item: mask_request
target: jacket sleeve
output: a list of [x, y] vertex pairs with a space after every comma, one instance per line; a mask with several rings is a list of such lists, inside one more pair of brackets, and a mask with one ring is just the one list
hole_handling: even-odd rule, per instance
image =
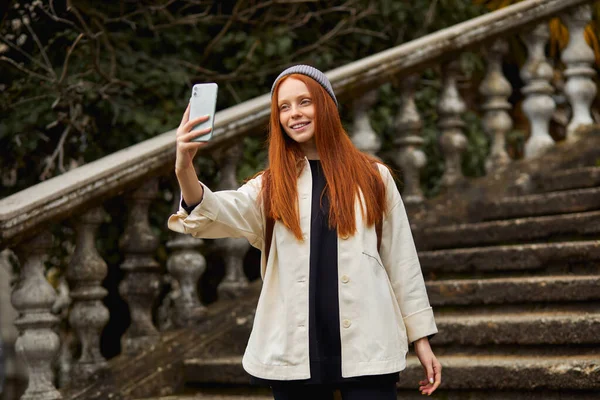
[[195, 237], [212, 239], [229, 237], [236, 238], [246, 238], [252, 246], [262, 250], [264, 242], [264, 224], [263, 211], [257, 200], [261, 187], [262, 177], [258, 176], [236, 190], [226, 190], [213, 192], [203, 184], [204, 194], [200, 203], [188, 214], [181, 204], [178, 212], [170, 216], [168, 220], [169, 229], [181, 233], [190, 234]]
[[380, 168], [386, 189], [386, 198], [387, 208], [382, 225], [382, 238], [380, 252], [380, 256], [390, 279], [405, 325], [409, 342], [413, 342], [421, 338], [435, 334], [437, 330], [432, 309], [429, 302], [419, 260], [404, 205], [392, 176], [385, 166], [380, 166]]

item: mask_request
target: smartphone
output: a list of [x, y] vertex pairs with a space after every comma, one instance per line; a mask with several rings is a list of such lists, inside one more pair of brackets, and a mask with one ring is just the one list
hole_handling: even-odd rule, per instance
[[209, 119], [206, 121], [194, 126], [193, 130], [198, 130], [210, 127], [212, 129], [208, 134], [192, 139], [192, 141], [199, 142], [205, 142], [210, 140], [213, 136], [214, 124], [218, 87], [217, 83], [206, 83], [202, 84], [197, 84], [193, 86], [190, 102], [190, 111], [189, 120], [192, 120], [202, 116], [209, 115]]

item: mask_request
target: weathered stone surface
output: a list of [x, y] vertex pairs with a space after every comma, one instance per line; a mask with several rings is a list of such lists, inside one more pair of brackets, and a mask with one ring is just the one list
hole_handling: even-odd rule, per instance
[[550, 238], [556, 239], [558, 235], [595, 235], [600, 233], [600, 211], [587, 212], [548, 216], [511, 219], [502, 221], [491, 221], [476, 223], [460, 224], [429, 228], [415, 235], [419, 249], [437, 249], [461, 247], [529, 241]]
[[[434, 393], [433, 398], [448, 400], [598, 400], [598, 393], [594, 391], [581, 391], [577, 390], [569, 391], [555, 391], [537, 390], [529, 391], [521, 390], [517, 391], [481, 390], [445, 390], [443, 385]], [[398, 400], [421, 400], [425, 397], [416, 389], [402, 389], [398, 391]]]
[[559, 172], [539, 178], [537, 184], [540, 190], [545, 192], [565, 190], [580, 188], [585, 188], [589, 187], [600, 186], [600, 167], [582, 167]]
[[560, 312], [547, 311], [543, 312], [530, 312], [495, 314], [453, 314], [447, 315], [442, 312], [436, 314], [436, 322], [439, 332], [432, 340], [432, 345], [439, 345], [456, 344], [473, 346], [497, 344], [542, 345], [550, 345], [598, 344], [600, 340], [598, 333], [600, 329], [600, 313], [584, 312]]
[[600, 260], [600, 240], [584, 241], [556, 243], [516, 245], [444, 250], [424, 251], [418, 253], [424, 273], [436, 271], [447, 272], [482, 271], [505, 271], [543, 268], [549, 264], [585, 262], [590, 263], [594, 260]]
[[207, 308], [206, 319], [193, 329], [185, 329], [163, 333], [156, 344], [142, 351], [134, 357], [124, 355], [118, 356], [108, 361], [109, 368], [93, 376], [88, 385], [80, 388], [67, 387], [60, 390], [64, 400], [129, 400], [155, 396], [166, 396], [181, 392], [184, 384], [182, 366], [184, 360], [197, 353], [210, 354], [209, 344], [239, 325], [240, 318], [253, 313], [260, 288], [260, 281], [250, 284], [247, 296], [234, 301], [224, 300]]
[[[509, 356], [473, 355], [466, 356], [458, 355], [442, 356], [438, 357], [443, 367], [443, 378], [442, 389], [460, 389], [473, 390], [482, 389], [501, 390], [532, 389], [563, 390], [600, 390], [600, 353], [583, 356], [555, 357], [513, 355]], [[229, 383], [246, 384], [248, 377], [241, 364], [241, 357], [220, 360], [190, 359], [185, 362], [186, 377], [196, 383]], [[414, 356], [409, 356], [407, 370], [401, 372], [399, 387], [403, 389], [417, 389], [419, 381], [423, 379], [423, 368]]]
[[580, 276], [569, 276], [511, 277], [480, 279], [465, 279], [434, 281], [425, 282], [431, 306], [493, 304], [505, 304], [539, 302], [568, 302], [594, 300], [600, 300], [600, 276], [596, 275]]
[[[532, 391], [496, 391], [482, 390], [478, 391], [470, 390], [456, 390], [454, 391], [444, 390], [443, 386], [435, 392], [434, 398], [449, 400], [561, 400], [598, 400], [598, 394], [593, 392], [585, 391], [542, 391], [538, 390]], [[171, 396], [156, 398], [142, 399], [145, 400], [265, 400], [274, 398], [270, 393], [270, 389], [265, 389], [262, 394], [254, 387], [241, 386], [235, 389], [221, 388], [197, 388], [194, 394], [189, 394], [178, 396]], [[423, 400], [423, 395], [418, 391], [418, 387], [410, 389], [398, 389], [397, 400]]]
[[262, 388], [246, 386], [247, 387], [235, 388], [196, 388], [192, 393], [175, 396], [157, 397], [142, 399], [145, 400], [268, 400], [272, 399], [271, 390], [268, 388]]
[[[568, 169], [594, 165], [600, 157], [600, 126], [594, 126], [586, 135], [582, 142], [573, 143], [564, 142], [556, 146], [540, 158], [528, 160], [515, 160], [503, 171], [475, 179], [470, 179], [466, 186], [449, 190], [443, 194], [418, 205], [412, 204], [407, 204], [407, 210], [412, 228], [420, 230], [430, 227], [469, 222], [476, 222], [487, 219], [488, 211], [485, 205], [505, 197], [531, 192], [516, 190], [517, 183], [521, 177], [528, 176], [537, 182], [554, 173]], [[535, 185], [530, 185], [532, 191]], [[526, 213], [523, 216], [533, 216]]]
[[595, 54], [593, 48], [587, 44], [587, 35], [585, 29], [592, 20], [593, 10], [590, 3], [567, 10], [561, 17], [569, 32], [569, 42], [567, 46], [561, 53], [561, 59], [566, 66], [564, 74], [567, 81], [564, 87], [564, 92], [569, 100], [572, 112], [572, 117], [567, 128], [568, 132], [567, 140], [576, 140], [577, 127], [593, 124], [590, 108], [597, 94], [597, 89], [594, 79], [597, 74], [593, 67], [595, 63]]
[[[565, 357], [523, 356], [516, 355], [504, 356], [490, 356], [486, 355], [476, 356], [463, 356], [459, 355], [438, 357], [443, 367], [443, 378], [442, 389], [479, 389], [512, 390], [518, 389], [531, 390], [535, 389], [566, 390], [574, 389], [581, 390], [600, 390], [600, 354], [584, 356]], [[423, 371], [421, 365], [415, 357], [409, 357], [407, 369], [402, 373], [399, 386], [403, 388], [412, 388], [423, 376]]]
[[512, 218], [526, 216], [546, 215], [587, 211], [600, 209], [600, 188], [588, 188], [581, 189], [513, 197], [506, 197], [499, 200], [483, 204], [475, 204], [472, 209], [480, 215], [485, 220]]
[[538, 157], [554, 146], [554, 141], [549, 133], [550, 120], [556, 107], [555, 101], [551, 94], [555, 91], [550, 82], [553, 76], [553, 68], [548, 62], [544, 50], [550, 34], [547, 22], [543, 21], [533, 28], [525, 31], [521, 37], [528, 51], [528, 57], [521, 70], [521, 77], [525, 84], [521, 89], [525, 99], [522, 104], [523, 111], [528, 117], [530, 124], [530, 134], [525, 143], [525, 158]]

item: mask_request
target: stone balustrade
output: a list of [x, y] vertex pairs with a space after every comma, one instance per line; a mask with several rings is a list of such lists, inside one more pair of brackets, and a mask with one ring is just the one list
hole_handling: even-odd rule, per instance
[[[60, 399], [52, 364], [59, 351], [60, 341], [55, 329], [60, 320], [51, 310], [57, 295], [44, 276], [44, 263], [53, 245], [48, 226], [64, 221], [74, 225], [76, 232], [75, 251], [66, 270], [72, 302], [68, 322], [82, 348], [73, 367], [74, 381], [83, 382], [108, 365], [100, 350], [100, 336], [110, 317], [102, 302], [108, 292], [101, 284], [107, 273], [107, 265], [96, 248], [96, 231], [106, 220], [106, 212], [97, 204], [124, 191], [128, 204], [125, 228], [119, 243], [123, 258], [120, 267], [125, 274], [118, 291], [129, 307], [131, 324], [120, 340], [124, 356], [136, 354], [159, 340], [161, 333], [155, 325], [154, 312], [163, 287], [165, 273], [170, 274], [171, 290], [164, 298], [172, 300], [168, 326], [188, 327], [200, 322], [207, 311], [199, 299], [198, 281], [207, 269], [203, 240], [172, 233], [166, 245], [170, 252], [164, 267], [155, 255], [160, 244], [156, 229], [150, 225], [149, 210], [158, 198], [159, 178], [172, 172], [174, 132], [168, 133], [90, 164], [0, 201], [0, 248], [13, 248], [20, 262], [19, 281], [13, 290], [12, 303], [20, 315], [15, 323], [21, 333], [15, 347], [29, 370], [29, 384], [21, 400]], [[563, 72], [566, 79], [565, 92], [573, 112], [568, 127], [568, 140], [577, 140], [577, 128], [593, 123], [589, 109], [597, 91], [594, 81], [594, 55], [584, 39], [583, 29], [591, 19], [590, 5], [584, 0], [528, 0], [339, 68], [327, 74], [343, 104], [352, 93], [351, 107], [353, 122], [350, 134], [357, 147], [378, 157], [383, 140], [371, 126], [367, 111], [378, 103], [377, 86], [399, 76], [397, 90], [401, 103], [393, 123], [393, 152], [387, 161], [395, 163], [402, 171], [403, 193], [406, 203], [417, 204], [424, 201], [419, 175], [429, 158], [424, 152], [423, 121], [415, 102], [415, 92], [419, 85], [421, 72], [425, 66], [440, 65], [442, 83], [437, 104], [439, 144], [444, 160], [443, 187], [452, 188], [466, 179], [462, 171], [463, 157], [467, 145], [464, 117], [467, 107], [457, 83], [461, 70], [457, 55], [464, 49], [484, 45], [487, 71], [479, 88], [482, 122], [492, 144], [486, 166], [488, 173], [505, 168], [511, 161], [506, 150], [506, 136], [512, 126], [510, 96], [513, 90], [502, 69], [502, 59], [508, 50], [506, 41], [497, 37], [518, 31], [528, 51], [527, 60], [521, 69], [523, 108], [531, 127], [525, 150], [526, 157], [537, 157], [555, 144], [549, 133], [549, 124], [554, 108], [552, 78], [554, 72], [545, 55], [545, 45], [548, 39], [547, 19], [559, 15], [570, 30], [570, 42], [561, 55], [566, 68]], [[220, 181], [217, 190], [236, 189], [239, 185], [236, 174], [242, 153], [241, 137], [264, 126], [269, 113], [269, 96], [265, 95], [218, 113], [214, 139], [203, 151], [209, 151], [219, 167]], [[223, 239], [210, 242], [213, 249], [222, 253], [226, 274], [218, 289], [219, 296], [236, 297], [249, 285], [242, 266], [250, 245], [242, 239]], [[179, 195], [175, 189], [175, 206]]]

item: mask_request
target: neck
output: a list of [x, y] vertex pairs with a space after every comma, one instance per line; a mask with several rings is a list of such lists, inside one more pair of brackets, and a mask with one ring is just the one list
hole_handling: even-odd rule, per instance
[[312, 141], [306, 143], [302, 143], [300, 146], [306, 157], [310, 160], [319, 160], [320, 158], [315, 144], [313, 140], [310, 140]]

